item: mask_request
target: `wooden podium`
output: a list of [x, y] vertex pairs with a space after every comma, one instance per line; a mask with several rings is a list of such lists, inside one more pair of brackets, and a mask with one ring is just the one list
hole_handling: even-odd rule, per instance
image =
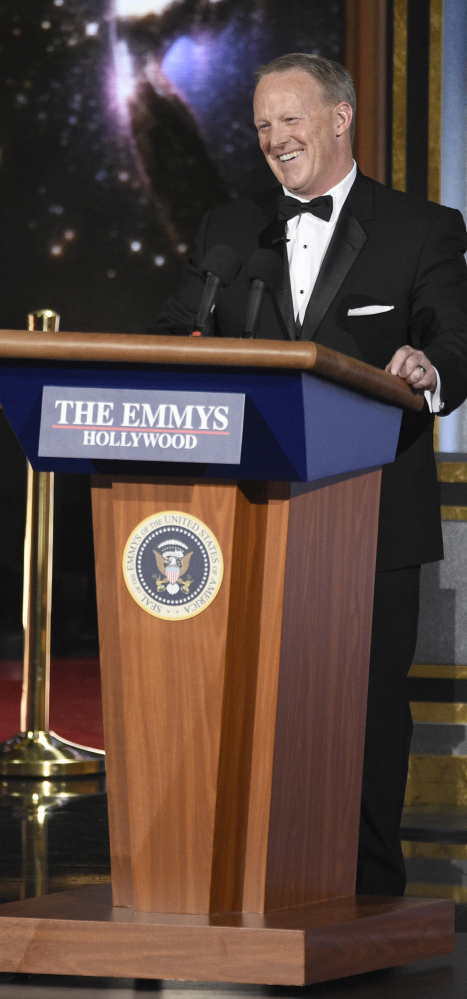
[[[0, 906], [0, 971], [268, 983], [290, 985], [316, 982], [448, 953], [455, 945], [452, 901], [354, 897], [381, 464], [395, 457], [402, 406], [419, 409], [423, 403], [400, 379], [312, 344], [0, 331], [0, 400], [34, 468], [94, 472], [92, 489], [112, 867], [112, 893], [103, 885]], [[246, 399], [242, 457], [237, 466], [38, 458], [38, 434], [42, 389], [49, 385], [241, 391]], [[182, 513], [186, 526], [202, 522], [216, 538], [224, 560], [223, 584], [209, 606], [184, 620], [162, 620], [142, 608], [131, 595], [121, 567], [125, 545], [139, 524], [169, 512]]]

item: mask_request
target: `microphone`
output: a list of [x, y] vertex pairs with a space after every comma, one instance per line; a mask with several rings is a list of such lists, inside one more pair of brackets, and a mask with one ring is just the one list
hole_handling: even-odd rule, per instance
[[217, 245], [209, 250], [201, 264], [201, 269], [207, 276], [204, 291], [192, 336], [207, 336], [211, 325], [211, 316], [223, 287], [228, 287], [236, 278], [241, 266], [241, 260], [236, 250], [227, 245]]
[[255, 338], [259, 322], [259, 317], [266, 290], [272, 293], [277, 286], [282, 274], [282, 261], [278, 254], [272, 250], [266, 249], [259, 249], [252, 254], [246, 269], [246, 276], [250, 284], [250, 289], [248, 301], [246, 319], [244, 324], [243, 333], [243, 338]]

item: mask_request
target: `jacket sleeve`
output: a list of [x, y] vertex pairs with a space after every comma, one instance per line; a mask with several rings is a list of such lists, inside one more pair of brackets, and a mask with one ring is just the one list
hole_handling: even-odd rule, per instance
[[153, 326], [145, 332], [149, 334], [170, 335], [191, 335], [202, 298], [205, 284], [205, 278], [200, 266], [206, 252], [205, 246], [206, 238], [211, 212], [208, 212], [204, 217], [200, 226], [193, 251], [184, 267], [181, 280], [177, 292], [166, 300]]
[[464, 254], [467, 250], [467, 234], [461, 212], [445, 209], [442, 216], [430, 230], [424, 242], [420, 255], [413, 289], [411, 330], [413, 344], [423, 350], [440, 375], [442, 398], [445, 404], [443, 415], [447, 415], [459, 406], [467, 397], [467, 269]]

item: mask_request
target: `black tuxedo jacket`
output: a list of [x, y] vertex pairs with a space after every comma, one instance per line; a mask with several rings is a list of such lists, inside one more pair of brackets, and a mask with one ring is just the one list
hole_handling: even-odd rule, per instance
[[[342, 210], [313, 289], [300, 336], [384, 368], [400, 345], [409, 344], [423, 350], [440, 373], [445, 415], [461, 404], [467, 396], [467, 274], [464, 254], [467, 249], [467, 235], [461, 213], [432, 203], [416, 201], [358, 174]], [[285, 223], [277, 221], [277, 200], [282, 191], [279, 186], [253, 199], [242, 198], [207, 214], [202, 222], [195, 247], [176, 295], [166, 302], [151, 333], [190, 335], [205, 286], [200, 264], [209, 248], [226, 243], [236, 248], [245, 264], [257, 247], [276, 249], [284, 261], [281, 283], [274, 295], [266, 296], [260, 320], [258, 339], [296, 339], [285, 239]], [[383, 468], [377, 564], [377, 570], [387, 570], [443, 558], [438, 488], [432, 440], [434, 419], [426, 406], [421, 414], [404, 414], [396, 462]], [[249, 293], [243, 267], [233, 285], [222, 291], [215, 312], [214, 335], [230, 337], [241, 336]], [[394, 306], [388, 311], [372, 315], [348, 316], [348, 310], [374, 304]]]

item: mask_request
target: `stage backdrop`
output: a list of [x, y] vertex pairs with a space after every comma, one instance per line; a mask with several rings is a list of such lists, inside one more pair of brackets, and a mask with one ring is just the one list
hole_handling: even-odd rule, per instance
[[203, 213], [216, 204], [271, 183], [272, 177], [259, 152], [251, 118], [252, 70], [259, 64], [288, 51], [308, 51], [343, 60], [344, 2], [321, 0], [47, 0], [4, 0], [0, 7], [1, 80], [0, 84], [1, 160], [0, 170], [1, 268], [0, 327], [23, 328], [27, 311], [46, 306], [60, 311], [62, 330], [143, 332], [153, 320], [161, 302], [176, 284], [182, 263]]
[[[257, 65], [287, 51], [302, 50], [343, 59], [344, 0], [140, 0], [3, 0], [0, 4], [0, 253], [0, 328], [25, 328], [27, 311], [45, 306], [61, 312], [61, 330], [143, 332], [153, 321], [162, 301], [175, 288], [188, 247], [204, 211], [229, 198], [273, 182], [259, 151], [251, 114], [252, 72]], [[56, 523], [52, 644], [55, 656], [98, 654], [88, 477], [59, 476], [56, 485]], [[0, 411], [0, 659], [20, 657], [22, 644], [21, 617], [22, 561], [25, 508], [25, 460]]]

